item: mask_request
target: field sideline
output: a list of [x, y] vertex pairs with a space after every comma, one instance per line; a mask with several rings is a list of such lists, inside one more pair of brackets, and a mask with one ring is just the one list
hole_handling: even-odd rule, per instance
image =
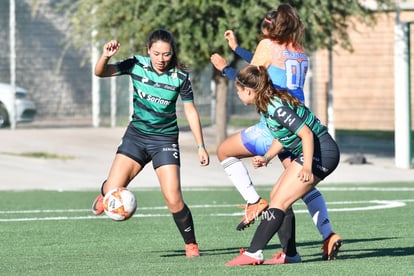
[[[125, 222], [114, 222], [104, 216], [92, 217], [89, 207], [96, 193], [88, 191], [2, 191], [3, 199], [0, 203], [0, 242], [2, 246], [0, 268], [0, 275], [108, 275], [116, 273], [122, 275], [260, 275], [271, 273], [298, 275], [409, 275], [414, 271], [414, 236], [411, 231], [414, 224], [414, 184], [407, 182], [392, 183], [336, 184], [323, 184], [319, 187], [327, 202], [333, 227], [345, 240], [337, 261], [321, 262], [321, 238], [302, 202], [298, 201], [294, 206], [296, 214], [298, 250], [304, 262], [299, 264], [272, 266], [224, 267], [224, 263], [238, 255], [239, 248], [248, 246], [257, 224], [241, 232], [236, 231], [235, 227], [241, 217], [241, 210], [236, 207], [241, 204], [240, 197], [233, 187], [196, 187], [184, 189], [184, 196], [193, 213], [198, 241], [202, 256], [195, 259], [186, 259], [182, 241], [171, 217], [165, 207], [161, 193], [158, 188], [132, 189], [137, 198], [139, 209], [133, 218]], [[280, 250], [276, 236], [264, 251], [266, 259]], [[259, 186], [259, 193], [266, 198], [271, 186]]]
[[[115, 128], [58, 128], [2, 130], [0, 132], [0, 166], [2, 170], [0, 176], [0, 191], [17, 190], [31, 190], [35, 189], [46, 190], [97, 191], [107, 174], [117, 147], [125, 129], [121, 127]], [[350, 149], [345, 144], [341, 149], [341, 161], [338, 167], [321, 185], [325, 183], [362, 183], [414, 181], [414, 170], [395, 168], [393, 156], [383, 155], [390, 150], [390, 144], [379, 144], [376, 153], [366, 153], [367, 164], [359, 165], [352, 165], [346, 161], [356, 153], [365, 151], [367, 147], [358, 140], [348, 140], [353, 147], [358, 147]], [[191, 132], [187, 131], [180, 132], [180, 147], [182, 156], [181, 181], [183, 187], [204, 187], [231, 186], [232, 184], [215, 156], [215, 127], [205, 127], [204, 130], [206, 146], [211, 154], [211, 161], [208, 167], [199, 166], [196, 148]], [[274, 160], [267, 168], [254, 169], [250, 159], [243, 159], [255, 185], [268, 185], [277, 179], [283, 169], [279, 160]], [[150, 164], [131, 183], [131, 187], [158, 187], [158, 182]], [[38, 153], [48, 156], [58, 156], [62, 158], [30, 158], [30, 153]], [[370, 139], [369, 145], [377, 145], [378, 141]], [[240, 129], [229, 129], [229, 133], [234, 133]], [[26, 141], [30, 136], [30, 144]]]

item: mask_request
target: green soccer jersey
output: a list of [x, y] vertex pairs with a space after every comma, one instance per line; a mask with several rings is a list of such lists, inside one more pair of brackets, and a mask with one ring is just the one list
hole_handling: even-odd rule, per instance
[[176, 104], [179, 94], [183, 102], [193, 102], [193, 92], [188, 73], [175, 68], [173, 68], [159, 75], [152, 67], [150, 58], [137, 55], [122, 61], [116, 63], [119, 72], [123, 75], [130, 75], [131, 77], [134, 90], [133, 97], [133, 101], [134, 113], [132, 117], [132, 125], [138, 130], [144, 133], [151, 134], [178, 135], [178, 130], [176, 110]]
[[320, 137], [328, 132], [326, 127], [320, 123], [318, 119], [306, 106], [302, 105], [294, 107], [290, 104], [275, 97], [268, 106], [267, 114], [260, 114], [265, 121], [267, 126], [270, 130], [274, 138], [278, 140], [283, 146], [297, 156], [302, 153], [302, 143], [300, 137], [297, 136], [298, 131], [305, 125], [307, 125], [317, 137]]

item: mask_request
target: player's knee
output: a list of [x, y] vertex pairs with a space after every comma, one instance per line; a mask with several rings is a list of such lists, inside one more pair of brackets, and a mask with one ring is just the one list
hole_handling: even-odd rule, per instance
[[226, 147], [222, 146], [224, 145], [219, 145], [217, 149], [217, 150], [216, 154], [218, 159], [220, 162], [224, 160], [229, 157], [230, 157], [226, 151]]
[[184, 208], [184, 202], [181, 200], [171, 202], [171, 201], [166, 200], [166, 204], [168, 209], [170, 213], [176, 213], [180, 211]]

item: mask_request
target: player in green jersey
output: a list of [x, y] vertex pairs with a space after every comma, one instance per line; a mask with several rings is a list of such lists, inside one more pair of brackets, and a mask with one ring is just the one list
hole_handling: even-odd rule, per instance
[[[302, 45], [305, 27], [294, 7], [286, 3], [282, 3], [275, 9], [267, 12], [261, 24], [262, 38], [253, 53], [239, 46], [236, 36], [232, 30], [228, 30], [223, 34], [230, 48], [239, 56], [247, 62], [254, 65], [262, 65], [266, 67], [274, 86], [280, 89], [285, 89], [305, 104], [304, 85], [308, 68], [308, 58]], [[274, 138], [265, 124], [264, 120], [260, 120], [258, 123], [228, 137], [217, 147], [217, 156], [226, 173], [246, 202], [245, 212], [236, 229], [241, 230], [247, 227], [257, 219], [268, 207], [268, 202], [258, 194], [246, 168], [241, 159], [258, 155], [264, 155], [272, 143]], [[322, 254], [322, 260], [335, 260], [343, 238], [333, 231], [323, 195], [315, 188], [302, 197], [303, 201], [307, 206], [309, 212], [323, 239]], [[295, 216], [292, 208], [286, 211], [282, 226], [278, 232], [282, 252], [275, 254], [280, 257], [274, 260], [275, 264], [297, 263], [301, 261], [301, 256], [297, 251], [295, 237]], [[231, 80], [235, 80], [237, 70], [229, 66], [223, 57], [216, 53], [211, 56], [211, 61], [215, 68], [220, 71]], [[285, 168], [296, 158], [290, 151], [285, 151], [277, 155]]]
[[147, 45], [148, 56], [142, 56], [136, 55], [121, 61], [112, 64], [108, 63], [111, 57], [117, 53], [120, 47], [120, 43], [113, 39], [104, 45], [102, 54], [95, 67], [95, 75], [99, 77], [110, 77], [124, 75], [130, 75], [134, 89], [133, 96], [134, 114], [118, 148], [115, 158], [106, 181], [102, 184], [101, 193], [94, 201], [92, 208], [93, 214], [98, 215], [103, 212], [103, 195], [114, 188], [127, 186], [133, 178], [141, 172], [145, 165], [152, 161], [153, 167], [158, 178], [165, 201], [184, 240], [187, 258], [199, 256], [199, 249], [196, 241], [193, 221], [190, 209], [184, 202], [180, 183], [180, 154], [178, 142], [179, 129], [177, 123], [176, 104], [179, 96], [182, 100], [185, 114], [197, 146], [200, 165], [206, 167], [209, 163], [209, 156], [204, 146], [204, 140], [199, 115], [194, 103], [192, 88], [189, 75], [184, 66], [179, 63], [174, 37], [170, 32], [161, 29], [155, 31], [150, 34]]
[[248, 249], [239, 256], [225, 264], [229, 266], [260, 264], [274, 264], [272, 259], [264, 261], [263, 250], [272, 237], [277, 233], [281, 226], [286, 212], [292, 204], [312, 189], [322, 180], [335, 170], [339, 162], [340, 153], [337, 144], [329, 134], [326, 128], [306, 106], [297, 98], [293, 96], [286, 90], [275, 88], [264, 66], [248, 65], [240, 70], [235, 81], [238, 95], [245, 105], [254, 105], [273, 136], [279, 142], [274, 142], [263, 156], [254, 156], [253, 161], [254, 168], [265, 166], [274, 157], [285, 148], [297, 156], [290, 165], [288, 165], [279, 178], [271, 191], [269, 207], [263, 214], [263, 218], [255, 233]]

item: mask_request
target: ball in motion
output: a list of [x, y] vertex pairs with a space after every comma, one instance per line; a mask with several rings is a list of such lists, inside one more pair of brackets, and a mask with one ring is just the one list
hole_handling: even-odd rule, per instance
[[122, 188], [116, 188], [109, 191], [105, 196], [103, 200], [104, 211], [107, 216], [113, 220], [118, 221], [123, 221], [128, 219], [133, 216], [136, 210], [137, 206], [137, 202], [135, 197], [133, 193], [126, 188], [120, 187]]

